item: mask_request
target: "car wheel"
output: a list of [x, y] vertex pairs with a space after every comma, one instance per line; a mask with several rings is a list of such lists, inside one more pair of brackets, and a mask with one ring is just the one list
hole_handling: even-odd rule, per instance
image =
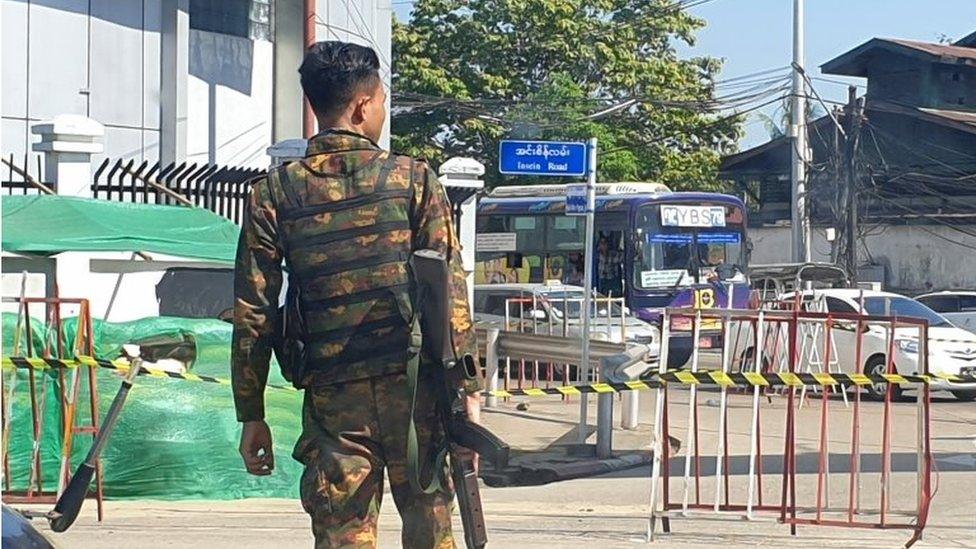
[[954, 396], [959, 400], [963, 402], [970, 402], [976, 399], [976, 391], [965, 391], [959, 390], [957, 391], [951, 391]]
[[[891, 386], [891, 401], [898, 401], [902, 399], [902, 389], [898, 384], [881, 383], [877, 383], [866, 386], [867, 394], [867, 398], [871, 400], [884, 401], [889, 385]], [[864, 371], [867, 375], [872, 376], [882, 375], [887, 373], [887, 364], [885, 356], [874, 356], [865, 365]]]
[[671, 339], [672, 346], [669, 349], [667, 369], [680, 369], [689, 363], [692, 353], [692, 349], [690, 345], [686, 346], [682, 345], [673, 345], [676, 338]]
[[[755, 347], [750, 347], [741, 355], [738, 372], [753, 372], [755, 365]], [[761, 365], [762, 371], [758, 373], [771, 373], [769, 356], [763, 356]]]

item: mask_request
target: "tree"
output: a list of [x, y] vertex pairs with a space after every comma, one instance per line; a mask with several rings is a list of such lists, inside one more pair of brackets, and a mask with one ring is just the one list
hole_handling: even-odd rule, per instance
[[[771, 140], [777, 139], [788, 135], [790, 126], [792, 122], [792, 99], [788, 97], [783, 99], [780, 105], [770, 113], [757, 113], [757, 117], [761, 120]], [[811, 101], [806, 101], [805, 106], [807, 120], [811, 122], [825, 115], [826, 112], [819, 103], [815, 103]]]
[[[678, 189], [715, 189], [719, 156], [732, 151], [739, 134], [739, 118], [716, 114], [715, 78], [721, 63], [714, 58], [678, 58], [675, 42], [694, 43], [694, 34], [705, 22], [687, 13], [676, 0], [417, 0], [409, 23], [393, 22], [393, 142], [395, 150], [424, 156], [436, 162], [457, 155], [475, 156], [488, 164], [488, 185], [520, 182], [497, 174], [497, 143], [500, 138], [581, 139], [593, 136], [599, 138], [599, 179], [659, 181]], [[595, 117], [612, 106], [620, 108]]]

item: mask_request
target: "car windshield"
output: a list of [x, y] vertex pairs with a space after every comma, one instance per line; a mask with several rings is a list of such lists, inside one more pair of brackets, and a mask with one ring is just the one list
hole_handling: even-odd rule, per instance
[[876, 296], [864, 298], [864, 308], [868, 315], [887, 316], [898, 316], [922, 319], [928, 321], [930, 327], [948, 327], [953, 326], [947, 319], [921, 303], [915, 300], [903, 297]]
[[[579, 291], [555, 291], [542, 294], [549, 304], [554, 316], [560, 319], [564, 317], [564, 312], [568, 311], [568, 319], [572, 320], [581, 318], [582, 303], [584, 293]], [[615, 299], [610, 305], [609, 315], [619, 319], [622, 313], [620, 302]], [[593, 304], [596, 316], [600, 317], [604, 317], [608, 314], [606, 301]], [[605, 296], [599, 295], [597, 299], [605, 299]]]

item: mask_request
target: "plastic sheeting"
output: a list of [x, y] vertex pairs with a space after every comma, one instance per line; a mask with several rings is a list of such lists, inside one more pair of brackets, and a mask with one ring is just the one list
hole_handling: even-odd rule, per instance
[[128, 203], [60, 196], [37, 195], [11, 196], [2, 198], [2, 250], [7, 251], [48, 255], [68, 251], [117, 251], [150, 252], [233, 264], [240, 230], [234, 223], [205, 209], [150, 204]]
[[[289, 457], [300, 432], [302, 393], [268, 388], [266, 395], [266, 416], [275, 440], [276, 468], [272, 476], [258, 477], [247, 474], [238, 453], [240, 427], [236, 419], [230, 385], [224, 385], [140, 376], [130, 393], [115, 431], [102, 455], [106, 496], [111, 498], [174, 499], [236, 499], [244, 497], [297, 497], [301, 466]], [[197, 361], [190, 372], [229, 379], [231, 325], [217, 320], [158, 317], [123, 323], [94, 322], [97, 357], [115, 359], [123, 343], [161, 333], [183, 332], [192, 334], [197, 344]], [[26, 370], [4, 371], [4, 392], [13, 388], [11, 436], [9, 453], [14, 489], [26, 489], [31, 449], [31, 414]], [[45, 374], [38, 377], [48, 386], [42, 443], [44, 489], [55, 489], [61, 445], [60, 416], [56, 398], [57, 375]], [[121, 382], [116, 373], [103, 369], [98, 374], [100, 417], [104, 415]], [[3, 355], [11, 351], [17, 315], [3, 314]], [[73, 466], [80, 464], [90, 445], [90, 436], [75, 436]], [[88, 395], [84, 382], [79, 397], [79, 424], [88, 423]], [[273, 363], [270, 383], [288, 385]], [[76, 319], [66, 319], [64, 333], [74, 333]], [[43, 336], [43, 329], [35, 328], [35, 336]]]

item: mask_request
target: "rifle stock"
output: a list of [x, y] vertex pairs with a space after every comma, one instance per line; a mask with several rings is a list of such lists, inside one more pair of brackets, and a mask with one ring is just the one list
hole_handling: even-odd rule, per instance
[[507, 466], [510, 448], [506, 443], [482, 426], [470, 421], [467, 414], [464, 382], [477, 377], [477, 365], [472, 355], [456, 356], [452, 342], [450, 280], [450, 272], [444, 254], [431, 250], [415, 251], [410, 261], [414, 285], [414, 305], [420, 321], [424, 354], [436, 363], [434, 375], [435, 389], [438, 396], [438, 410], [449, 444], [452, 479], [456, 490], [467, 548], [482, 548], [488, 542], [474, 460], [474, 453], [478, 453], [499, 469]]

